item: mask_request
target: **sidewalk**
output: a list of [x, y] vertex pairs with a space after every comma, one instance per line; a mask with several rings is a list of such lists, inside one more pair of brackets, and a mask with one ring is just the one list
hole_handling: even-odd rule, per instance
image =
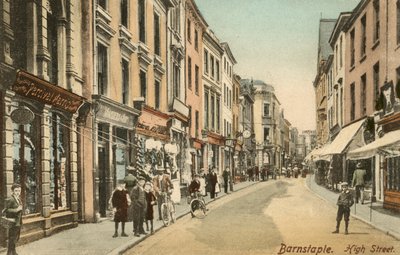
[[[400, 240], [400, 214], [383, 208], [382, 202], [376, 202], [372, 203], [368, 201], [362, 205], [362, 203], [354, 204], [351, 209], [351, 215], [356, 218], [370, 225], [375, 228], [380, 230], [389, 235], [392, 236], [398, 240]], [[336, 207], [337, 197], [338, 199], [339, 194], [327, 189], [324, 187], [316, 184], [314, 180], [314, 175], [308, 175], [306, 183], [307, 187], [323, 199], [327, 201]]]
[[[31, 243], [17, 247], [17, 253], [25, 255], [44, 255], [48, 254], [67, 255], [83, 255], [94, 254], [98, 255], [107, 254], [121, 254], [146, 238], [150, 236], [150, 234], [137, 237], [133, 236], [133, 222], [126, 223], [126, 232], [130, 237], [124, 237], [112, 238], [114, 231], [114, 222], [110, 220], [105, 220], [99, 223], [95, 223], [79, 224], [78, 227], [58, 233]], [[176, 205], [176, 215], [178, 219], [189, 213], [189, 206], [186, 201], [186, 197], [182, 197], [180, 204]], [[246, 182], [234, 184], [234, 192], [258, 183], [259, 182]], [[156, 220], [158, 213], [155, 208], [154, 233], [163, 228], [163, 222]], [[205, 199], [207, 204], [213, 202], [208, 195]], [[226, 196], [222, 191], [216, 199]], [[1, 249], [0, 255], [6, 254], [6, 249]]]

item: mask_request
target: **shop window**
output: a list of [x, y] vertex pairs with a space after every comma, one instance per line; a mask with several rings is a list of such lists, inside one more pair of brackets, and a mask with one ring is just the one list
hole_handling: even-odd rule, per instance
[[69, 160], [69, 130], [67, 121], [60, 115], [56, 113], [53, 113], [50, 123], [50, 200], [51, 208], [54, 210], [65, 209], [70, 207], [70, 183]]
[[396, 191], [400, 191], [400, 157], [395, 157], [393, 158], [389, 158], [387, 163], [387, 171], [386, 188], [387, 190]]
[[41, 183], [39, 171], [40, 167], [40, 161], [39, 157], [40, 153], [40, 130], [39, 119], [36, 117], [30, 124], [24, 125], [20, 125], [14, 124], [13, 131], [13, 169], [14, 183], [17, 183], [21, 185], [21, 198], [24, 210], [22, 214], [30, 214], [40, 212], [40, 205], [39, 201], [40, 195], [40, 183]]
[[126, 175], [127, 157], [127, 129], [115, 128], [114, 143], [113, 150], [114, 148], [114, 163], [115, 167], [116, 179], [117, 184], [119, 180], [123, 180], [124, 179]]

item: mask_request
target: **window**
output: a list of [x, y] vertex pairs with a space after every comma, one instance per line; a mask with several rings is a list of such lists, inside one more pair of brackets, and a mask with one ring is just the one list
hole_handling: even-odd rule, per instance
[[217, 128], [218, 132], [220, 129], [220, 99], [218, 96], [217, 101], [216, 108], [216, 112], [217, 114], [216, 113]]
[[227, 123], [225, 118], [224, 121], [224, 126], [223, 135], [226, 136], [227, 132]]
[[219, 81], [220, 79], [220, 71], [219, 62], [220, 61], [216, 60], [216, 81]]
[[361, 19], [361, 50], [360, 54], [362, 58], [366, 53], [366, 16], [364, 15]]
[[161, 55], [160, 48], [160, 18], [158, 14], [154, 13], [154, 50], [155, 54], [159, 56]]
[[226, 106], [227, 102], [227, 87], [225, 83], [224, 84], [224, 103]]
[[341, 88], [340, 91], [340, 125], [343, 126], [343, 88]]
[[188, 86], [190, 90], [192, 87], [192, 62], [190, 57], [188, 57], [188, 65], [187, 69], [188, 73]]
[[365, 74], [361, 76], [361, 108], [361, 112], [362, 116], [365, 116], [366, 114], [366, 83], [367, 81], [366, 74]]
[[175, 65], [174, 66], [174, 71], [173, 75], [174, 79], [174, 95], [176, 98], [180, 98], [180, 70], [179, 66]]
[[155, 109], [159, 110], [160, 108], [160, 81], [156, 80], [155, 81]]
[[37, 114], [34, 119], [30, 124], [22, 125], [13, 124], [13, 161], [13, 175], [14, 179], [13, 182], [21, 185], [21, 198], [24, 210], [23, 209], [23, 214], [30, 214], [40, 212], [39, 204], [40, 198], [40, 175], [38, 171], [40, 168], [40, 163], [39, 159], [41, 151], [39, 143], [40, 139], [40, 120]]
[[343, 62], [343, 40], [341, 35], [340, 40], [340, 53], [339, 57], [340, 61], [340, 68], [342, 68]]
[[195, 111], [195, 131], [196, 139], [199, 135], [199, 131], [198, 133], [199, 127], [199, 112], [197, 111]]
[[145, 72], [142, 70], [140, 70], [140, 95], [142, 98], [143, 96], [146, 102], [147, 91], [146, 93], [147, 83], [146, 76], [146, 72]]
[[336, 45], [335, 50], [335, 68], [336, 74], [338, 71], [338, 60], [339, 62], [338, 53], [338, 45]]
[[264, 116], [269, 116], [269, 104], [265, 103], [264, 104]]
[[50, 123], [50, 196], [50, 202], [51, 208], [55, 210], [68, 208], [70, 205], [70, 192], [69, 155], [69, 130], [66, 121], [59, 114], [53, 113]]
[[198, 46], [199, 40], [198, 36], [198, 32], [195, 28], [195, 32], [194, 35], [195, 37], [194, 38], [195, 42], [194, 40], [195, 46], [195, 50], [198, 51]]
[[52, 9], [52, 13], [48, 12], [47, 13], [47, 26], [48, 24], [47, 31], [47, 43], [50, 56], [50, 62], [48, 65], [48, 73], [50, 82], [58, 84], [58, 23], [59, 25], [57, 14], [58, 13], [57, 8], [58, 10], [57, 5], [53, 2], [52, 2], [51, 7]]
[[397, 44], [400, 44], [400, 0], [397, 1], [396, 10], [396, 17], [397, 25], [396, 23], [397, 39]]
[[145, 14], [145, 0], [138, 0], [138, 8], [139, 26], [139, 40], [144, 43], [146, 43], [146, 33]]
[[98, 53], [97, 58], [98, 56], [97, 70], [98, 74], [97, 78], [98, 88], [98, 94], [102, 95], [106, 95], [107, 93], [108, 73], [108, 58], [107, 49], [104, 45], [98, 44]]
[[380, 32], [380, 11], [379, 0], [375, 0], [374, 3], [374, 42], [378, 41], [379, 40]]
[[122, 62], [122, 103], [124, 104], [128, 104], [129, 96], [129, 64], [127, 61], [123, 59]]
[[392, 158], [388, 158], [387, 161], [387, 180], [385, 183], [385, 189], [393, 191], [400, 191], [400, 157], [394, 157]]
[[269, 142], [270, 142], [269, 139], [269, 128], [264, 127], [264, 141]]
[[205, 129], [208, 129], [209, 125], [209, 96], [208, 92], [205, 92], [204, 99], [204, 125]]
[[98, 0], [98, 5], [101, 6], [105, 11], [107, 8], [107, 0]]
[[232, 108], [232, 97], [231, 92], [232, 92], [229, 88], [228, 94], [229, 92], [228, 97], [229, 101], [228, 102], [229, 108]]
[[355, 35], [355, 30], [353, 29], [350, 33], [350, 49], [351, 53], [350, 51], [351, 56], [349, 57], [351, 57], [350, 62], [350, 67], [353, 67], [355, 64], [355, 41], [354, 43]]
[[395, 94], [397, 98], [397, 95], [399, 95], [399, 91], [400, 92], [399, 90], [398, 92], [399, 86], [396, 85], [400, 84], [400, 68], [399, 66], [396, 70], [396, 83], [395, 90], [396, 88]]
[[355, 118], [355, 85], [353, 82], [350, 86], [351, 105], [350, 118], [352, 122]]
[[195, 67], [195, 91], [197, 95], [199, 92], [199, 68], [196, 64]]
[[210, 53], [210, 57], [211, 71], [211, 76], [213, 79], [215, 75], [214, 64], [214, 55], [213, 57]]
[[191, 22], [188, 18], [187, 23], [187, 39], [190, 43], [191, 41]]
[[120, 7], [121, 15], [121, 24], [126, 27], [128, 27], [128, 0], [121, 0], [121, 9]]
[[214, 95], [211, 95], [211, 128], [214, 129], [215, 127], [215, 99]]
[[374, 94], [374, 99], [375, 105], [379, 99], [379, 71], [380, 67], [379, 66], [379, 62], [373, 66], [373, 72]]
[[204, 50], [204, 73], [208, 74], [208, 51], [206, 50]]

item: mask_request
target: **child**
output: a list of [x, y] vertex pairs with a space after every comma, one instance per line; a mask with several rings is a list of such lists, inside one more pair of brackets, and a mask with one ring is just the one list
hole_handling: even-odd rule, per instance
[[349, 220], [350, 212], [350, 208], [354, 203], [353, 197], [351, 192], [348, 188], [348, 184], [347, 182], [343, 182], [341, 183], [342, 191], [338, 198], [337, 202], [338, 208], [336, 221], [337, 221], [336, 229], [331, 233], [339, 233], [339, 231], [340, 223], [344, 215], [345, 229], [345, 235], [349, 234], [348, 233]]
[[128, 192], [125, 188], [125, 184], [123, 180], [118, 180], [119, 185], [113, 192], [111, 199], [111, 203], [113, 208], [114, 213], [115, 229], [115, 234], [114, 232], [113, 238], [118, 237], [118, 227], [120, 221], [121, 223], [122, 230], [121, 235], [122, 237], [126, 237], [128, 236], [125, 232], [125, 223], [127, 220], [127, 212], [129, 204], [130, 206], [131, 201]]
[[146, 209], [146, 216], [145, 214], [146, 225], [147, 231], [149, 231], [149, 227], [148, 223], [150, 222], [151, 228], [151, 233], [152, 235], [154, 231], [153, 228], [153, 224], [154, 214], [153, 205], [157, 204], [156, 203], [156, 198], [153, 190], [153, 186], [152, 183], [148, 182], [146, 182], [145, 187], [145, 195], [147, 204]]

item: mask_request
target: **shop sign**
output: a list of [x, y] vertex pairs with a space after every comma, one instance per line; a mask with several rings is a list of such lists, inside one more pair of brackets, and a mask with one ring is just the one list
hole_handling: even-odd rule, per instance
[[29, 108], [25, 107], [20, 107], [11, 112], [10, 118], [17, 124], [21, 125], [25, 125], [30, 123], [32, 122], [34, 118], [34, 114]]
[[103, 104], [99, 104], [99, 111], [97, 112], [97, 116], [103, 120], [104, 120], [111, 123], [129, 128], [130, 128], [134, 127], [132, 126], [134, 122], [134, 118], [132, 115], [117, 109], [114, 109], [110, 107]]
[[51, 105], [62, 110], [72, 113], [76, 112], [83, 102], [83, 98], [64, 89], [39, 78], [33, 75], [23, 71], [19, 71], [17, 74], [16, 80], [11, 89], [16, 93], [22, 96], [38, 101], [42, 103]]
[[165, 135], [169, 136], [169, 131], [167, 127], [163, 126], [155, 125], [151, 127], [151, 126], [146, 125], [142, 123], [138, 123], [136, 127], [145, 130], [147, 130], [158, 134]]

